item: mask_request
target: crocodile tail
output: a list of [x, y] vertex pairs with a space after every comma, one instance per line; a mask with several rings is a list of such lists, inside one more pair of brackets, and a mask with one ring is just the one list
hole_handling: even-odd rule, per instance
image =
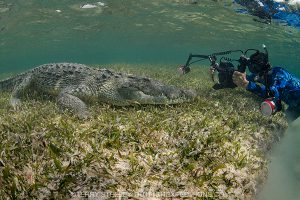
[[2, 80], [0, 80], [0, 92], [9, 92], [13, 91], [13, 90], [17, 84], [19, 84], [21, 81], [23, 76], [19, 75], [17, 75], [17, 76], [9, 78]]
[[11, 78], [7, 79], [5, 79], [0, 81], [0, 92], [11, 91], [13, 90], [14, 86], [14, 84]]

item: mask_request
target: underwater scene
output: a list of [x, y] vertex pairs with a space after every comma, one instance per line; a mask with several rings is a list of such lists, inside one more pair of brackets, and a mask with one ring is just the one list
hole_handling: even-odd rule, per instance
[[300, 1], [262, 0], [111, 0], [94, 1], [69, 0], [0, 0], [0, 199], [220, 199], [295, 200], [300, 199], [300, 117]]

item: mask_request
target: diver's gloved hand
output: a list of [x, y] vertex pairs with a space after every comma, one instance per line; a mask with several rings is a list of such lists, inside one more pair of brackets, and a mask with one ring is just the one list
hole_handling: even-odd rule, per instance
[[232, 76], [232, 77], [234, 84], [235, 84], [239, 87], [242, 87], [246, 89], [249, 83], [249, 82], [246, 78], [246, 73], [242, 73], [237, 71], [235, 71]]

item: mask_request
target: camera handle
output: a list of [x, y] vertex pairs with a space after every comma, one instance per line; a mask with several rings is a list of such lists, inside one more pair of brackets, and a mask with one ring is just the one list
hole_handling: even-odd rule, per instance
[[242, 54], [239, 59], [240, 60], [237, 60], [239, 63], [237, 71], [243, 73], [245, 73], [247, 64], [249, 63], [250, 59], [243, 54]]

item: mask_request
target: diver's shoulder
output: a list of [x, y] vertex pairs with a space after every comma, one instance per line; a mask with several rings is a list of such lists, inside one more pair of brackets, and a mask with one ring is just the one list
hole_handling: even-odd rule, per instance
[[289, 73], [287, 70], [282, 67], [278, 66], [274, 66], [276, 67], [272, 67], [272, 69], [271, 69], [273, 73]]
[[281, 67], [275, 66], [277, 67], [272, 67], [272, 73], [273, 75], [285, 78], [292, 79], [290, 78], [295, 79], [299, 79], [295, 76], [296, 75], [292, 73], [285, 69]]
[[273, 67], [271, 69], [271, 74], [274, 74], [272, 75], [278, 77], [287, 78], [291, 76], [291, 75], [287, 70], [281, 67], [277, 66]]

